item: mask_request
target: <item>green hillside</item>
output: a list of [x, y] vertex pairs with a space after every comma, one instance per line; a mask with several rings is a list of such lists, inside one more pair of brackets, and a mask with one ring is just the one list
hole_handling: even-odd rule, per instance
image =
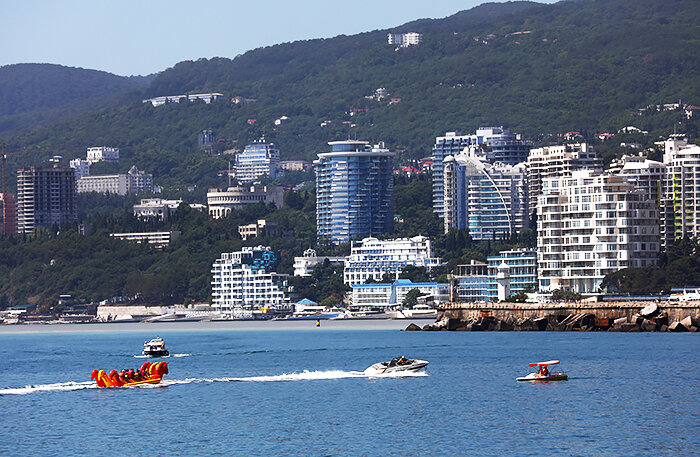
[[65, 117], [66, 113], [77, 113], [102, 107], [115, 102], [113, 97], [149, 84], [153, 77], [123, 77], [101, 71], [69, 67], [51, 64], [14, 64], [0, 67], [0, 132], [5, 132], [35, 124], [53, 121]]
[[[699, 63], [696, 56], [700, 38], [697, 2], [690, 0], [587, 0], [544, 5], [528, 2], [489, 4], [440, 20], [421, 20], [390, 31], [419, 31], [425, 35], [422, 45], [398, 50], [386, 43], [386, 30], [332, 38], [289, 43], [253, 50], [233, 59], [217, 58], [182, 62], [160, 73], [148, 88], [125, 97], [123, 104], [5, 138], [12, 148], [73, 148], [77, 151], [94, 144], [120, 146], [124, 170], [134, 164], [155, 174], [158, 182], [174, 186], [187, 183], [207, 186], [217, 182], [216, 171], [226, 167], [224, 157], [209, 157], [196, 150], [196, 134], [203, 129], [212, 128], [223, 141], [216, 150], [239, 148], [262, 135], [280, 146], [282, 159], [313, 158], [331, 140], [348, 137], [386, 142], [390, 148], [401, 151], [400, 159], [428, 156], [435, 136], [450, 130], [472, 131], [480, 125], [504, 125], [536, 141], [553, 141], [549, 135], [575, 130], [591, 138], [597, 131], [614, 131], [630, 123], [651, 132], [649, 141], [676, 128], [695, 134], [697, 121], [688, 125], [678, 112], [633, 117], [631, 111], [649, 105], [680, 100], [700, 105]], [[204, 91], [223, 92], [225, 99], [212, 104], [184, 103], [155, 107], [140, 101], [147, 97]], [[367, 99], [379, 86], [388, 89], [390, 98], [401, 98], [399, 104]], [[258, 100], [247, 105], [230, 103], [234, 95]], [[285, 114], [291, 120], [275, 128], [273, 120]], [[368, 109], [351, 117], [352, 109]], [[42, 159], [23, 156], [24, 162]]]

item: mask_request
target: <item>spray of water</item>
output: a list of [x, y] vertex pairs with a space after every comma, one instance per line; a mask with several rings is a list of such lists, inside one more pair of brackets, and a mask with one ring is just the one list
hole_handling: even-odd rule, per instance
[[[427, 372], [398, 372], [376, 375], [368, 375], [363, 372], [355, 371], [330, 370], [326, 371], [305, 371], [300, 372], [284, 373], [279, 375], [267, 376], [235, 377], [171, 379], [164, 380], [159, 384], [145, 384], [128, 387], [122, 387], [118, 389], [132, 389], [157, 388], [182, 384], [229, 382], [285, 382], [355, 378], [364, 378], [368, 379], [387, 378], [419, 377], [428, 376]], [[98, 388], [94, 382], [72, 382], [38, 385], [28, 385], [24, 387], [12, 388], [0, 388], [0, 395], [23, 395], [42, 392], [50, 392], [71, 391]]]

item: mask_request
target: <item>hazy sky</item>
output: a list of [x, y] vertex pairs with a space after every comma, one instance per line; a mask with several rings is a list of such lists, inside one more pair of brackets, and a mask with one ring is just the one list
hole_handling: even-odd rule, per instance
[[[190, 2], [175, 0], [0, 0], [2, 19], [0, 23], [0, 66], [15, 63], [52, 63], [108, 71], [119, 75], [147, 74], [163, 70], [181, 61], [215, 56], [232, 57], [258, 47], [304, 39], [323, 38], [394, 27], [419, 18], [442, 18], [485, 2], [485, 0], [302, 0], [281, 1], [202, 0]], [[555, 0], [538, 0], [543, 3], [551, 3]]]

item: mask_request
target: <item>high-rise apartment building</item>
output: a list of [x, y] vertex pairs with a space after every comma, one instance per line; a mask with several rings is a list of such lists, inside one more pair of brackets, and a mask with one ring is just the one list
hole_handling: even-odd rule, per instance
[[17, 235], [17, 209], [15, 199], [15, 195], [10, 193], [0, 193], [0, 235]]
[[541, 192], [542, 181], [544, 178], [570, 176], [573, 170], [588, 169], [598, 172], [602, 172], [602, 160], [598, 158], [592, 147], [586, 143], [574, 143], [570, 144], [534, 148], [530, 150], [527, 161], [529, 196], [529, 214], [533, 215], [536, 211], [537, 199]]
[[494, 239], [517, 232], [529, 226], [526, 166], [522, 163], [517, 165], [491, 164], [471, 150], [465, 153], [444, 158], [444, 228], [446, 233], [451, 228], [468, 229], [471, 237], [475, 240]]
[[318, 154], [318, 159], [314, 162], [316, 175], [317, 234], [319, 242], [336, 244], [375, 235], [392, 232], [393, 226], [393, 153], [381, 145], [371, 146], [365, 141], [348, 140], [330, 142], [331, 152]]
[[463, 135], [458, 132], [447, 132], [445, 136], [437, 137], [433, 150], [433, 200], [434, 210], [441, 219], [444, 215], [443, 161], [447, 156], [460, 154], [466, 147], [473, 147], [480, 156], [484, 157], [487, 162], [492, 163], [499, 162], [504, 164], [513, 165], [526, 161], [531, 146], [529, 142], [522, 140], [519, 134], [514, 134], [502, 127], [481, 127], [472, 135]]
[[665, 142], [664, 162], [666, 169], [662, 192], [662, 209], [663, 213], [661, 229], [662, 240], [665, 246], [670, 246], [676, 241], [688, 236], [700, 240], [700, 146], [688, 144], [686, 138], [674, 137]]
[[656, 264], [659, 248], [658, 212], [653, 201], [647, 198], [642, 190], [638, 190], [621, 175], [597, 174], [589, 170], [572, 171], [572, 177], [544, 178], [537, 206], [537, 239], [539, 288], [541, 292], [562, 289], [583, 293], [597, 293], [602, 280], [606, 275], [627, 267], [642, 267]]
[[280, 169], [280, 153], [274, 144], [261, 140], [249, 144], [245, 146], [244, 150], [236, 155], [235, 168], [235, 178], [241, 183], [250, 183], [261, 177], [266, 175], [273, 179], [278, 176]]
[[74, 169], [55, 163], [51, 166], [46, 167], [36, 166], [20, 168], [17, 172], [17, 227], [18, 233], [28, 233], [39, 227], [48, 227], [66, 222], [71, 222], [77, 220], [77, 208]]
[[393, 279], [397, 279], [403, 268], [409, 265], [420, 267], [425, 267], [428, 271], [442, 264], [442, 259], [433, 256], [431, 241], [426, 236], [417, 236], [410, 238], [402, 238], [390, 240], [379, 240], [370, 236], [360, 241], [351, 243], [351, 254], [345, 259], [344, 272], [344, 283], [351, 285], [364, 283], [370, 278], [376, 281], [380, 281], [386, 273], [392, 275]]
[[220, 258], [215, 261], [212, 268], [212, 307], [225, 314], [242, 309], [250, 310], [268, 307], [277, 310], [288, 310], [290, 306], [289, 297], [288, 275], [275, 273], [274, 270], [278, 262], [277, 254], [268, 247], [262, 246], [255, 247], [243, 247], [241, 251], [229, 253], [222, 253]]
[[626, 178], [634, 187], [643, 191], [647, 198], [653, 200], [659, 205], [661, 198], [660, 194], [663, 180], [665, 176], [666, 166], [664, 163], [648, 159], [646, 156], [640, 155], [636, 156], [630, 155], [624, 155], [618, 160], [613, 160], [607, 171], [609, 174], [617, 174]]

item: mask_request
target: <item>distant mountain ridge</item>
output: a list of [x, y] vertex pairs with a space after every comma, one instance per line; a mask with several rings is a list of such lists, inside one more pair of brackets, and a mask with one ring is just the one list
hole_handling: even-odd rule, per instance
[[[420, 20], [390, 29], [345, 36], [287, 43], [256, 49], [232, 59], [216, 58], [182, 62], [159, 73], [148, 87], [124, 94], [121, 104], [9, 137], [13, 147], [46, 149], [104, 144], [120, 147], [126, 169], [133, 163], [170, 184], [194, 183], [200, 187], [226, 182], [215, 174], [227, 167], [224, 156], [206, 156], [197, 149], [197, 133], [212, 128], [220, 140], [219, 149], [240, 148], [263, 135], [279, 146], [282, 159], [312, 159], [333, 140], [349, 138], [386, 142], [389, 148], [400, 151], [399, 159], [429, 156], [435, 136], [454, 130], [469, 132], [480, 126], [503, 125], [534, 140], [573, 130], [589, 136], [630, 125], [659, 134], [673, 130], [682, 119], [675, 113], [634, 117], [631, 111], [656, 103], [683, 101], [700, 106], [700, 63], [698, 59], [700, 16], [696, 0], [584, 0], [544, 4], [521, 2], [485, 4], [443, 19]], [[184, 103], [155, 107], [141, 102], [144, 98], [190, 92], [222, 92], [226, 97], [212, 104]], [[425, 36], [420, 45], [398, 50], [387, 42], [387, 32], [416, 30]], [[367, 98], [379, 87], [388, 89], [389, 98], [379, 101]], [[697, 137], [697, 118], [678, 127]], [[257, 102], [235, 105], [229, 100], [238, 95]], [[274, 120], [284, 115], [290, 119], [276, 126]]]
[[[25, 63], [4, 66], [0, 67], [0, 131], [21, 127], [21, 123], [26, 122], [35, 114], [44, 122], [65, 115], [65, 110], [74, 112], [102, 107], [108, 98], [148, 85], [155, 75], [131, 77], [119, 76], [102, 71], [85, 69], [52, 64]], [[60, 109], [63, 113], [55, 111]]]

